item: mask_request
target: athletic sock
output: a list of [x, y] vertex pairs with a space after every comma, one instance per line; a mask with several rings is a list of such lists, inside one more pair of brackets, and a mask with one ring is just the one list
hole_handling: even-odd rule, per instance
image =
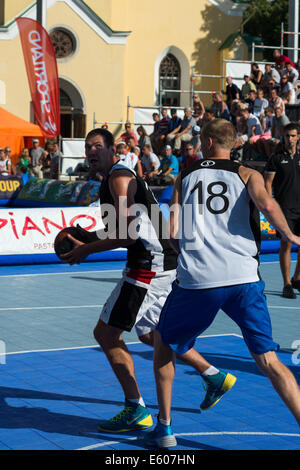
[[167, 420], [164, 420], [159, 417], [158, 416], [159, 423], [165, 426], [170, 426], [171, 420], [172, 419]]
[[209, 368], [204, 371], [201, 375], [205, 377], [205, 376], [209, 376], [218, 374], [220, 371], [216, 368], [214, 366], [210, 366]]
[[146, 407], [146, 406], [142, 397], [140, 397], [136, 399], [128, 399], [128, 401], [142, 406], [145, 407]]

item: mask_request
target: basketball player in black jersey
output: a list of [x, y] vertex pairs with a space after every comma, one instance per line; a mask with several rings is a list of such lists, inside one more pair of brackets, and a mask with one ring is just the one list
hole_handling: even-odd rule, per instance
[[[107, 225], [103, 231], [90, 233], [90, 242], [85, 245], [71, 237], [75, 245], [74, 249], [64, 256], [64, 260], [70, 264], [77, 264], [93, 253], [126, 247], [128, 252], [126, 266], [122, 278], [113, 291], [104, 306], [94, 332], [95, 337], [105, 353], [125, 395], [125, 408], [112, 419], [100, 422], [98, 429], [107, 432], [122, 432], [147, 428], [153, 424], [152, 418], [145, 405], [136, 380], [133, 360], [122, 338], [123, 331], [130, 331], [134, 325], [138, 335], [144, 343], [152, 345], [152, 333], [158, 323], [160, 312], [176, 276], [177, 254], [167, 239], [163, 236], [164, 220], [152, 192], [144, 181], [122, 163], [117, 155], [112, 134], [105, 129], [94, 129], [87, 135], [85, 148], [90, 168], [103, 176], [100, 191], [100, 199], [101, 207], [112, 207], [115, 211], [116, 224], [111, 228]], [[207, 409], [214, 405], [235, 382], [235, 377], [212, 366], [193, 349], [184, 360], [199, 372], [208, 386], [205, 398], [201, 405], [201, 409]], [[152, 223], [151, 214], [153, 207], [158, 209], [159, 215], [156, 223]], [[128, 229], [138, 220], [135, 234]], [[219, 377], [217, 388], [210, 377]], [[137, 211], [132, 214], [132, 209], [135, 205]]]

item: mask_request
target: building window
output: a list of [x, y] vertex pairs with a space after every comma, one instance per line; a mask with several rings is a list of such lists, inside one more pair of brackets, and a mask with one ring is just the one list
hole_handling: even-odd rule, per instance
[[73, 34], [65, 29], [61, 28], [56, 28], [50, 33], [50, 37], [54, 47], [55, 53], [57, 58], [64, 58], [68, 57], [73, 54], [76, 48], [76, 40]]
[[161, 62], [159, 71], [160, 85], [159, 89], [160, 93], [160, 101], [163, 106], [180, 106], [180, 93], [176, 92], [172, 92], [172, 90], [180, 90], [181, 72], [179, 63], [175, 56], [171, 54], [167, 54]]

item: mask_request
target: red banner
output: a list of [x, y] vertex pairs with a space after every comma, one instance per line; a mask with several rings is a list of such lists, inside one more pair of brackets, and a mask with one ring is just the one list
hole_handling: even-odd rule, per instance
[[47, 32], [40, 23], [34, 20], [26, 18], [18, 18], [16, 19], [20, 34], [26, 68], [34, 108], [35, 116], [43, 134], [46, 138], [58, 136], [60, 133], [60, 99], [56, 57], [52, 42]]

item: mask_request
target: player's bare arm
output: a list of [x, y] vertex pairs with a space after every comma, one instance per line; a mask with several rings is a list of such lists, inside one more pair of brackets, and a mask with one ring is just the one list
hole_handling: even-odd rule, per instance
[[180, 173], [175, 182], [174, 187], [171, 203], [170, 212], [169, 224], [170, 232], [170, 241], [175, 250], [179, 253], [180, 250], [179, 245], [180, 216], [181, 208], [182, 201], [181, 190], [181, 175]]
[[[136, 218], [133, 216], [129, 216], [129, 207], [134, 204], [134, 197], [136, 190], [136, 179], [128, 170], [119, 170], [111, 176], [109, 181], [110, 189], [114, 202], [116, 218], [116, 229], [115, 234], [110, 233], [105, 239], [98, 239], [89, 243], [85, 244], [69, 236], [75, 245], [74, 249], [62, 257], [64, 261], [72, 265], [81, 263], [85, 258], [91, 254], [115, 249], [117, 248], [126, 247], [135, 242], [135, 239], [130, 239], [128, 232], [128, 225]], [[124, 224], [126, 224], [125, 228], [120, 235], [120, 224], [124, 229]], [[122, 224], [118, 223], [122, 219]]]

